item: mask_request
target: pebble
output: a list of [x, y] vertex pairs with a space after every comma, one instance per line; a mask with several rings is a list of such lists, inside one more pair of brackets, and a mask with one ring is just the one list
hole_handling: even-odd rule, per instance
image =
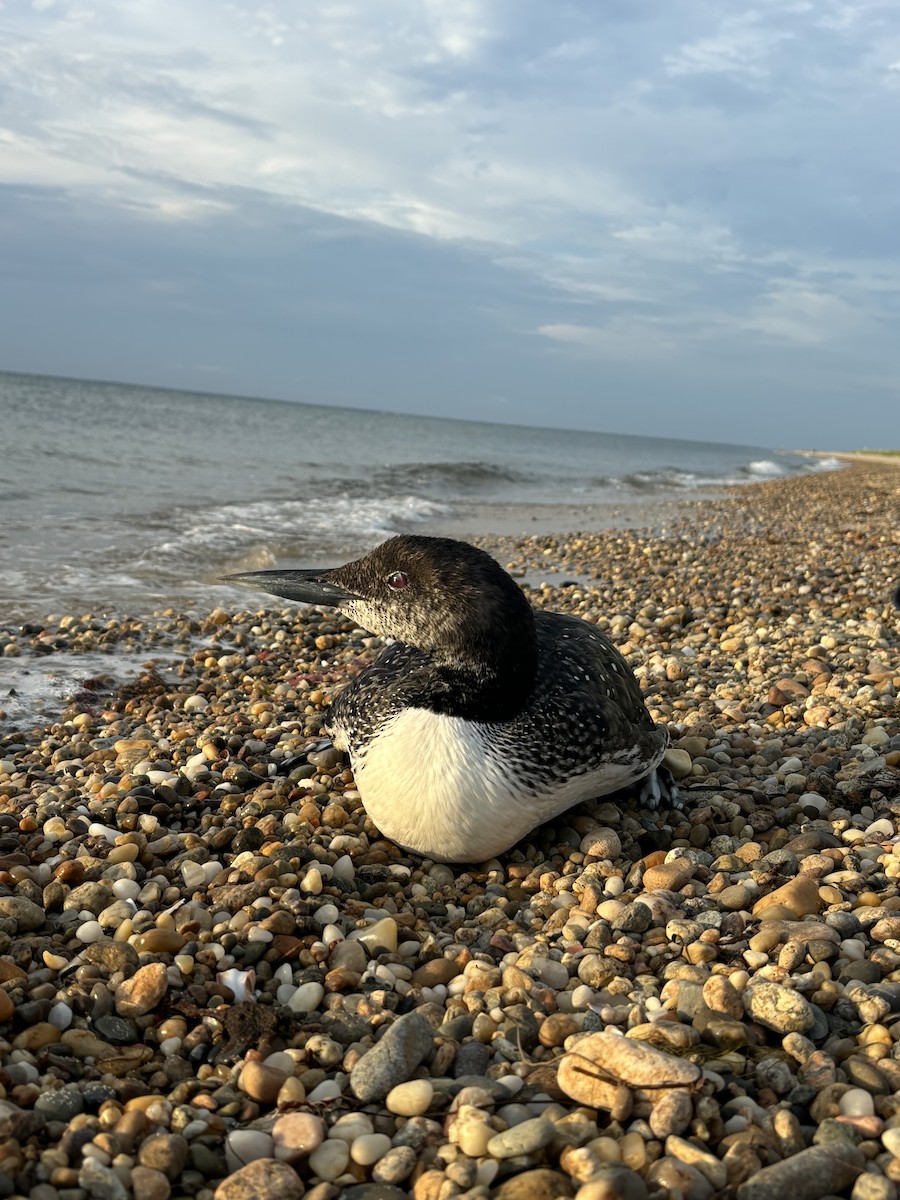
[[350, 1088], [361, 1103], [369, 1103], [384, 1098], [392, 1088], [408, 1079], [412, 1072], [432, 1049], [433, 1037], [431, 1027], [418, 1012], [412, 1011], [396, 1019], [377, 1043], [362, 1056], [353, 1068], [350, 1077]]
[[214, 1194], [214, 1200], [302, 1200], [305, 1190], [303, 1183], [295, 1171], [288, 1164], [272, 1159], [259, 1159], [236, 1170], [218, 1185]]
[[743, 1000], [745, 1011], [756, 1021], [780, 1033], [805, 1032], [813, 1026], [816, 1018], [809, 1002], [794, 990], [766, 980], [760, 980], [744, 991]]
[[862, 1153], [854, 1144], [844, 1144], [839, 1147], [811, 1146], [782, 1161], [763, 1168], [738, 1187], [735, 1200], [780, 1200], [787, 1194], [794, 1200], [817, 1200], [841, 1190], [854, 1182], [863, 1169], [865, 1160]]
[[145, 1015], [155, 1008], [167, 991], [168, 981], [165, 965], [160, 962], [155, 962], [139, 968], [131, 978], [122, 982], [116, 990], [115, 1000], [116, 1010], [121, 1017], [139, 1017]]
[[407, 1117], [416, 1116], [426, 1113], [431, 1106], [434, 1095], [434, 1087], [428, 1079], [412, 1080], [394, 1086], [387, 1094], [385, 1100], [385, 1105], [388, 1111], [397, 1115]]
[[345, 1171], [350, 1160], [350, 1147], [344, 1140], [330, 1138], [309, 1154], [309, 1167], [315, 1176], [327, 1182], [333, 1182]]
[[274, 1104], [287, 1078], [287, 1072], [257, 1060], [249, 1060], [243, 1068], [238, 1080], [238, 1087], [254, 1100], [266, 1105]]
[[308, 1157], [322, 1144], [324, 1137], [324, 1128], [320, 1118], [310, 1113], [298, 1112], [289, 1112], [279, 1117], [272, 1127], [271, 1133], [274, 1144], [274, 1158], [293, 1163]]
[[384, 1156], [391, 1147], [391, 1139], [383, 1134], [373, 1133], [363, 1135], [355, 1139], [350, 1147], [350, 1157], [352, 1161], [362, 1166], [371, 1166]]
[[552, 1140], [555, 1135], [555, 1129], [552, 1123], [542, 1118], [526, 1119], [502, 1132], [498, 1133], [488, 1141], [486, 1151], [492, 1158], [503, 1159], [532, 1153], [542, 1148]]

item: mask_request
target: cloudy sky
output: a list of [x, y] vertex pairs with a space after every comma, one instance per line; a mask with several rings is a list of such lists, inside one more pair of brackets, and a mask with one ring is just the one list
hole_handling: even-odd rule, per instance
[[277, 0], [261, 5], [235, 0], [0, 0], [0, 368], [524, 423], [782, 445], [850, 446], [900, 444], [900, 203], [900, 11], [895, 0], [430, 0]]

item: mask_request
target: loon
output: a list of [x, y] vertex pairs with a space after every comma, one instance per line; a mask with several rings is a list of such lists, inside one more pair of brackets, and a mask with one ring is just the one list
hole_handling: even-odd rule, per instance
[[621, 654], [601, 630], [578, 617], [534, 610], [513, 578], [484, 550], [450, 538], [401, 535], [389, 539], [364, 557], [336, 569], [270, 570], [225, 576], [226, 580], [295, 601], [335, 607], [370, 632], [391, 639], [391, 644], [338, 695], [329, 711], [326, 726], [337, 749], [348, 752], [363, 806], [380, 831], [401, 846], [436, 861], [483, 862], [507, 850], [536, 827], [581, 802], [616, 792], [642, 780], [641, 801], [648, 809], [678, 799], [661, 764], [668, 742], [666, 731], [652, 720], [635, 678]]

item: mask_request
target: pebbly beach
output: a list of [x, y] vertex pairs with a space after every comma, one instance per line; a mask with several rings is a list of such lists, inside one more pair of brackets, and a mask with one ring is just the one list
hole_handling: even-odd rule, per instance
[[[23, 1200], [402, 1200], [708, 1199], [897, 1200], [900, 1190], [900, 614], [891, 602], [900, 576], [900, 463], [857, 456], [842, 469], [742, 485], [721, 498], [669, 504], [660, 527], [474, 538], [520, 580], [535, 607], [574, 614], [609, 632], [640, 682], [653, 718], [669, 728], [668, 763], [686, 806], [644, 812], [625, 796], [576, 806], [497, 859], [465, 868], [418, 858], [383, 838], [366, 815], [344, 756], [319, 744], [329, 701], [382, 644], [338, 614], [235, 594], [235, 607], [111, 616], [70, 614], [0, 630], [0, 1196]], [[55, 709], [31, 710], [2, 686], [4, 663], [37, 674], [81, 657], [92, 665]]]

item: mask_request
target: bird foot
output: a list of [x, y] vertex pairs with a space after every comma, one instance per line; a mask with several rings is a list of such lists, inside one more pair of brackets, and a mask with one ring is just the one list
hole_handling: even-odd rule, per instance
[[313, 753], [319, 753], [326, 750], [334, 748], [334, 743], [331, 737], [323, 737], [314, 742], [303, 751], [304, 756]]
[[669, 770], [663, 767], [658, 767], [645, 776], [641, 782], [638, 800], [640, 806], [652, 811], [664, 805], [668, 806], [677, 810], [683, 810], [685, 805], [684, 800]]

